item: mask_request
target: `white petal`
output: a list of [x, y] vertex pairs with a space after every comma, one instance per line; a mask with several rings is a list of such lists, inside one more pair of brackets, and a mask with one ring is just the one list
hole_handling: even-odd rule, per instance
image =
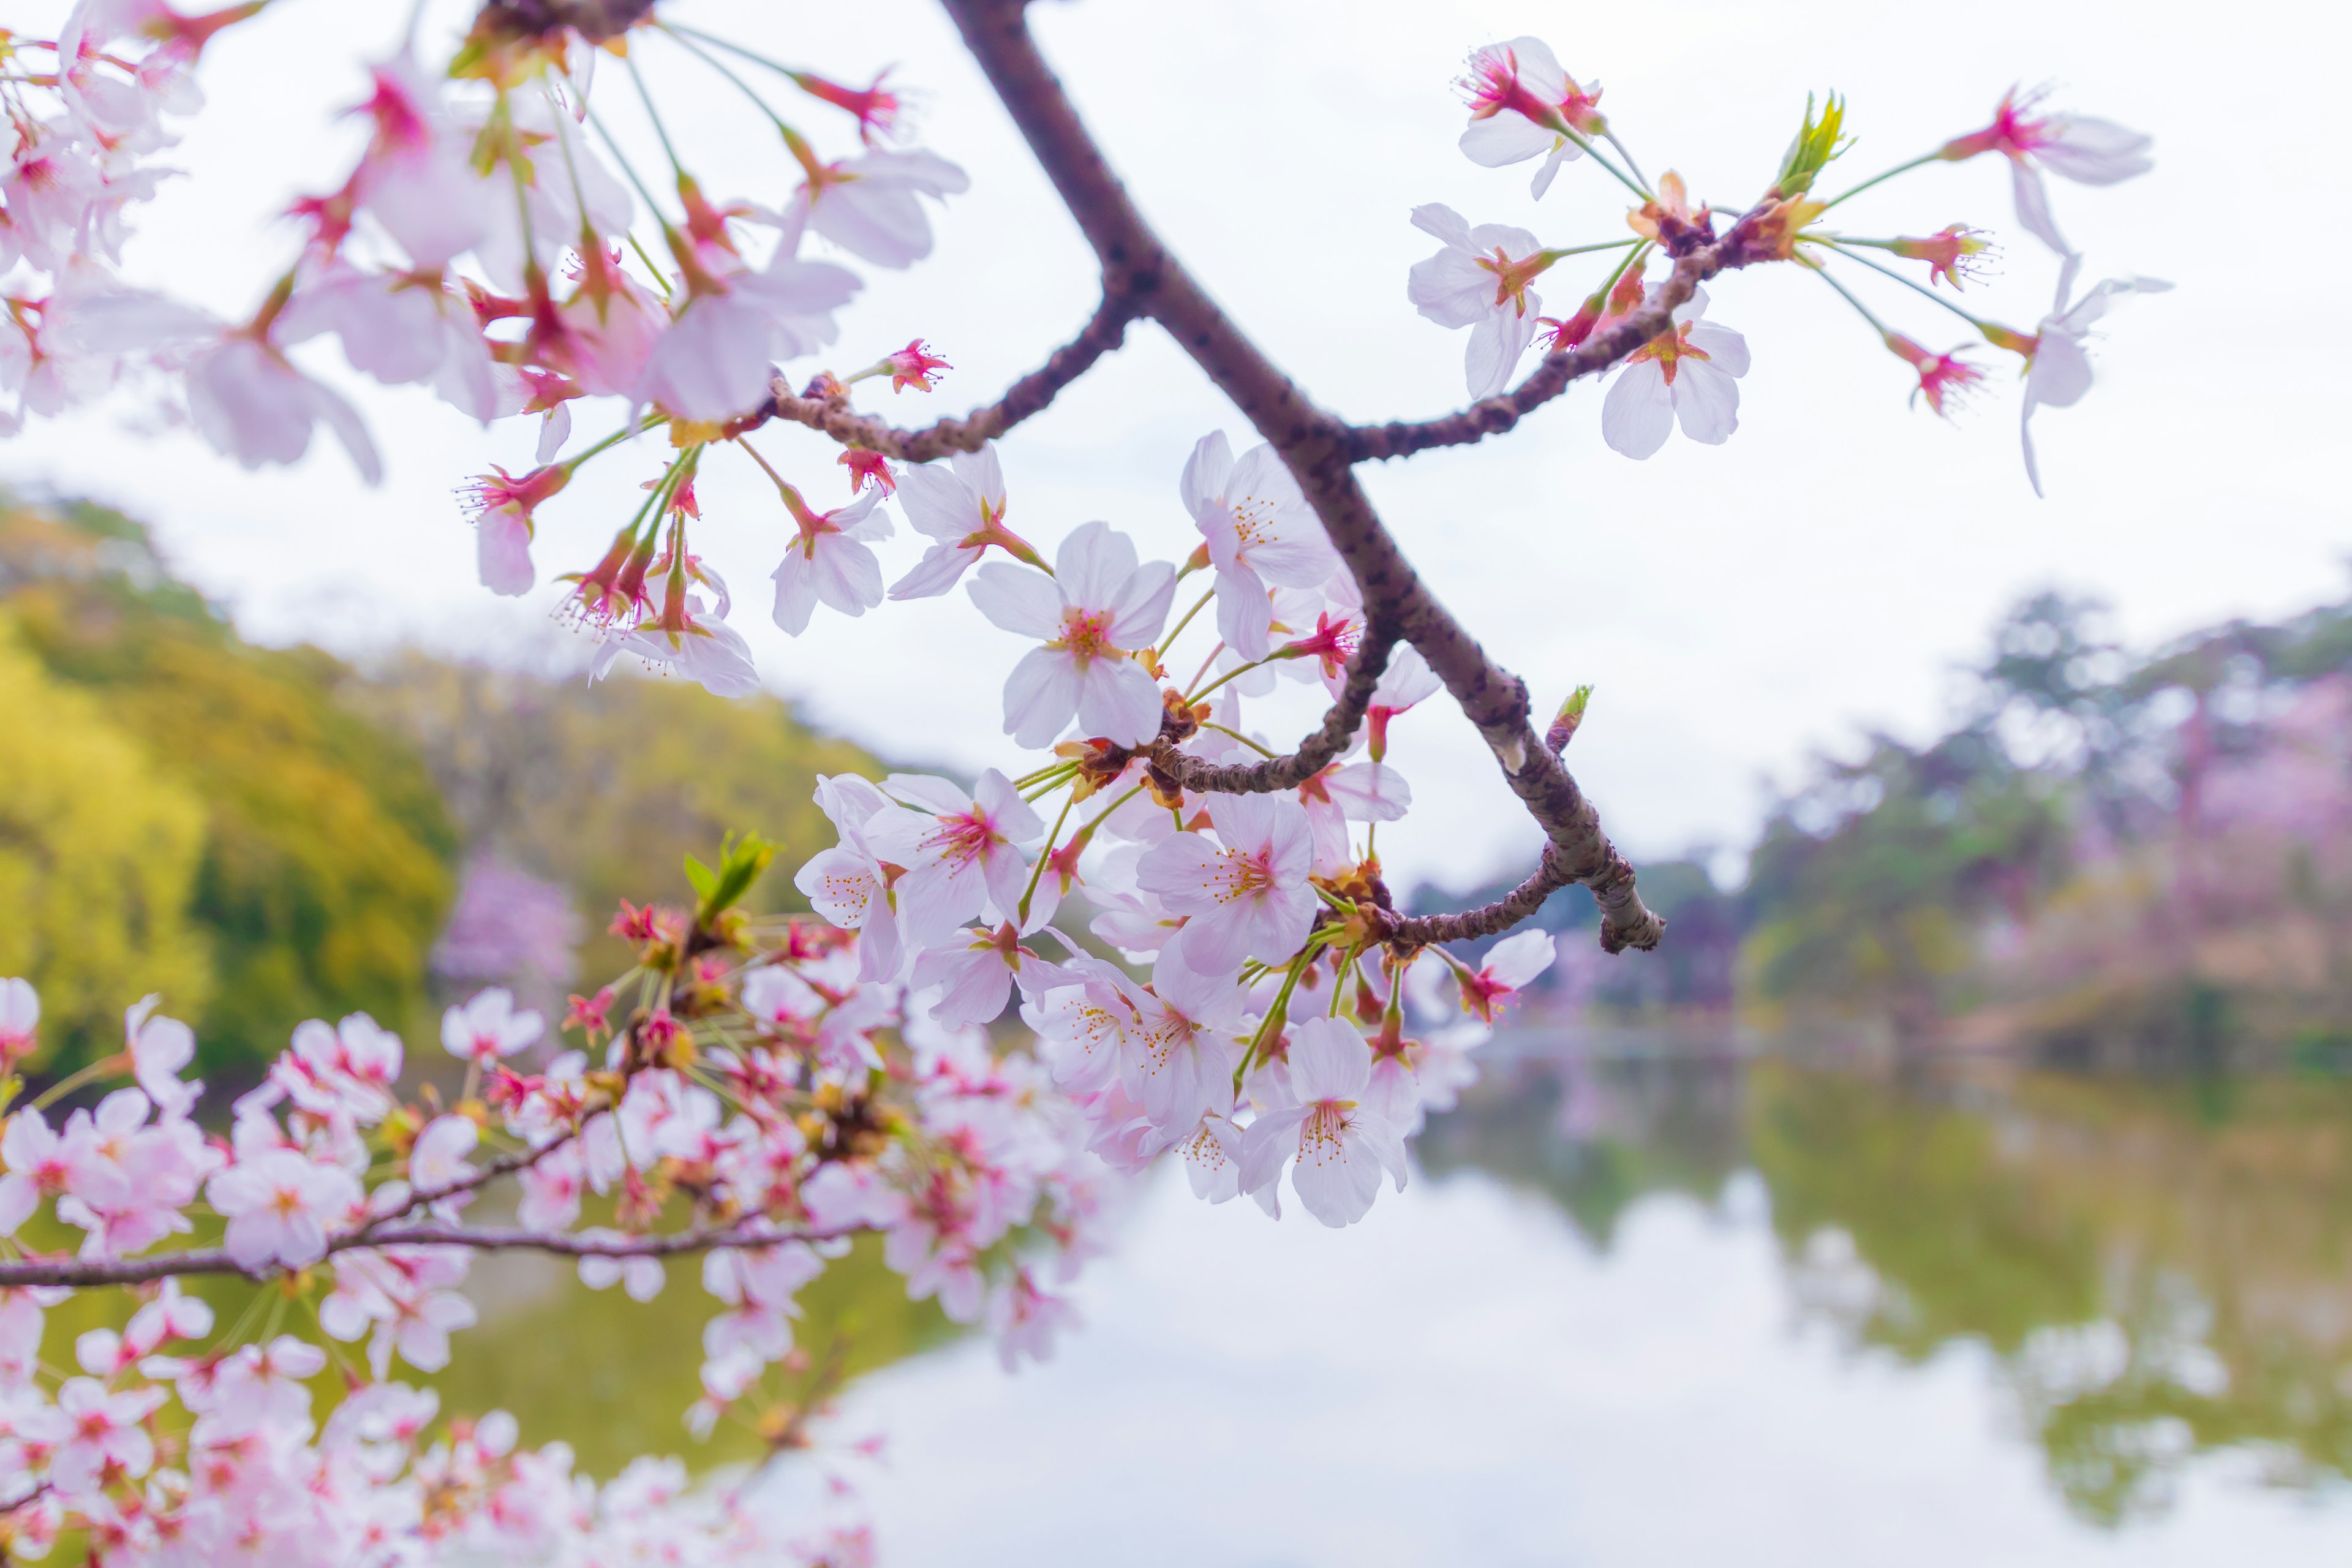
[[1034, 568], [1003, 562], [992, 562], [979, 569], [967, 589], [973, 602], [993, 624], [1014, 634], [1045, 641], [1061, 636], [1064, 596], [1056, 583]]
[[1601, 425], [1604, 440], [1613, 449], [1629, 458], [1643, 460], [1660, 449], [1672, 431], [1675, 420], [1673, 402], [1661, 368], [1653, 361], [1630, 365], [1621, 373], [1604, 398]]
[[1709, 363], [1686, 360], [1679, 364], [1677, 376], [1671, 388], [1675, 409], [1685, 436], [1703, 444], [1721, 445], [1736, 431], [1738, 423], [1738, 388], [1736, 381]]

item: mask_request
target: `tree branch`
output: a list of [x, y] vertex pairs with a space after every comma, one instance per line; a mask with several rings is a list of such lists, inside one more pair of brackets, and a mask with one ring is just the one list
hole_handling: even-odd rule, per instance
[[[477, 1251], [532, 1250], [565, 1257], [656, 1258], [728, 1247], [758, 1247], [794, 1240], [824, 1240], [846, 1233], [809, 1229], [783, 1230], [739, 1223], [664, 1234], [598, 1236], [506, 1227], [471, 1227], [413, 1225], [350, 1232], [329, 1239], [328, 1255], [399, 1246], [455, 1247]], [[276, 1269], [248, 1270], [218, 1247], [188, 1249], [134, 1259], [34, 1259], [0, 1262], [0, 1289], [48, 1285], [79, 1288], [146, 1283], [162, 1279], [199, 1275], [239, 1275], [257, 1279], [268, 1278]]]
[[1076, 338], [1055, 352], [1042, 368], [1016, 381], [996, 403], [976, 409], [961, 418], [946, 418], [920, 430], [903, 430], [877, 418], [856, 414], [845, 393], [828, 398], [796, 395], [781, 377], [772, 386], [772, 400], [760, 417], [780, 417], [821, 431], [845, 446], [865, 447], [901, 461], [922, 463], [955, 451], [970, 452], [1048, 406], [1057, 394], [1121, 342], [1136, 310], [1132, 296], [1108, 289], [1096, 312]]
[[[970, 49], [1097, 253], [1107, 277], [1128, 279], [1136, 291], [1137, 311], [1159, 322], [1231, 400], [1289, 467], [1360, 588], [1368, 616], [1415, 645], [1494, 751], [1510, 786], [1548, 835], [1551, 858], [1574, 879], [1606, 889], [1601, 938], [1605, 949], [1654, 947], [1664, 923], [1642, 903], [1630, 874], [1573, 779], [1531, 729], [1525, 686], [1492, 660], [1427, 589], [1378, 517], [1353, 472], [1353, 431], [1313, 405], [1223, 312], [1145, 224], [1035, 47], [1018, 0], [942, 0]], [[1639, 345], [1612, 335], [1606, 349], [1622, 354]]]
[[1699, 284], [1728, 265], [1719, 246], [1710, 246], [1678, 258], [1657, 294], [1624, 318], [1600, 330], [1574, 349], [1551, 353], [1517, 388], [1441, 418], [1420, 422], [1394, 422], [1376, 426], [1351, 426], [1347, 434], [1349, 454], [1355, 461], [1389, 459], [1440, 447], [1465, 445], [1513, 429], [1522, 417], [1560, 395], [1576, 380], [1603, 373], [1669, 328], [1674, 310], [1688, 300]]
[[1352, 661], [1340, 697], [1328, 711], [1320, 728], [1302, 742], [1295, 752], [1248, 763], [1217, 763], [1182, 752], [1164, 739], [1155, 747], [1152, 763], [1181, 786], [1201, 793], [1270, 793], [1295, 788], [1323, 770], [1346, 749], [1366, 713], [1396, 639], [1393, 632], [1368, 628]]

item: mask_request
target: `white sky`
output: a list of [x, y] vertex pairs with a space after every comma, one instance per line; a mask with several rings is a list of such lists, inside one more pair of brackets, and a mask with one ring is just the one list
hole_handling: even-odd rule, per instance
[[[1759, 783], [1869, 721], [1920, 734], [1943, 712], [1952, 668], [2017, 593], [2050, 583], [2106, 594], [2143, 641], [2229, 615], [2275, 615], [2340, 592], [2351, 518], [2328, 469], [2346, 404], [2309, 259], [2345, 253], [2347, 210], [2319, 153], [2349, 28], [2337, 7], [2254, 4], [2217, 26], [2210, 6], [2055, 0], [1940, 7], [1812, 0], [1628, 5], [1097, 0], [1034, 8], [1045, 47], [1148, 214], [1232, 313], [1318, 398], [1356, 419], [1426, 416], [1461, 405], [1460, 338], [1420, 320], [1402, 298], [1406, 267], [1434, 247], [1406, 214], [1431, 200], [1567, 245], [1618, 236], [1623, 203], [1599, 170], [1572, 164], [1540, 205], [1527, 195], [1528, 168], [1483, 171], [1459, 156], [1451, 76], [1475, 43], [1530, 31], [1608, 89], [1602, 104], [1650, 173], [1678, 168], [1698, 194], [1736, 208], [1769, 179], [1810, 88], [1846, 91], [1860, 145], [1823, 184], [1830, 191], [1981, 123], [2011, 81], [2058, 81], [2056, 102], [2156, 132], [2157, 172], [2109, 191], [2056, 185], [2060, 222], [2090, 256], [2088, 277], [2141, 271], [2179, 286], [2112, 317], [2090, 398], [2040, 420], [2048, 501], [2025, 486], [2007, 384], [1953, 427], [1904, 407], [1905, 373], [1826, 289], [1784, 267], [1721, 279], [1713, 310], [1754, 349], [1738, 436], [1716, 450], [1675, 440], [1646, 465], [1618, 458], [1600, 443], [1595, 390], [1580, 388], [1501, 441], [1367, 471], [1376, 500], [1439, 594], [1548, 704], [1580, 680], [1601, 689], [1571, 759], [1612, 827], [1637, 855], [1743, 839], [1765, 798]], [[369, 491], [326, 442], [297, 470], [247, 476], [181, 433], [126, 435], [118, 411], [33, 428], [0, 452], [0, 479], [106, 499], [153, 522], [169, 556], [265, 641], [309, 638], [353, 653], [407, 637], [446, 648], [510, 647], [549, 636], [550, 589], [518, 605], [479, 590], [452, 488], [488, 461], [529, 462], [522, 425], [485, 434], [420, 392], [360, 383], [324, 342], [308, 362], [354, 390], [374, 424], [391, 477]], [[1083, 321], [1095, 298], [1088, 254], [935, 8], [909, 0], [790, 10], [743, 0], [682, 0], [673, 14], [845, 79], [895, 63], [895, 83], [922, 89], [926, 141], [971, 170], [974, 189], [946, 210], [935, 258], [908, 274], [878, 273], [845, 320], [835, 368], [853, 369], [919, 332], [956, 365], [938, 394], [878, 400], [905, 423], [990, 399]], [[341, 179], [358, 134], [326, 116], [358, 95], [358, 64], [395, 37], [404, 6], [287, 0], [271, 17], [224, 36], [205, 68], [212, 100], [177, 155], [189, 172], [145, 216], [129, 269], [227, 312], [247, 312], [291, 252], [273, 213]], [[728, 462], [702, 480], [703, 549], [737, 586], [736, 616], [772, 686], [883, 753], [974, 768], [1016, 759], [998, 731], [999, 683], [1020, 647], [958, 598], [818, 622], [795, 644], [767, 623], [767, 580], [789, 528], [763, 479]], [[1015, 526], [1045, 546], [1095, 516], [1134, 532], [1148, 556], [1192, 548], [1174, 481], [1193, 440], [1238, 418], [1153, 327], [1003, 445]], [[1535, 837], [1464, 723], [1433, 712], [1402, 721], [1398, 755], [1422, 805], [1383, 847], [1392, 868], [1463, 883], [1530, 857]], [[1983, 160], [1921, 171], [1843, 208], [1853, 233], [1926, 232], [1961, 220], [2003, 230], [2004, 272], [1969, 298], [2028, 329], [2046, 306], [2056, 267], [2011, 220], [2005, 170]], [[656, 40], [644, 49], [684, 152], [709, 191], [782, 202], [788, 167], [748, 104]], [[652, 450], [589, 469], [541, 520], [541, 579], [593, 561], [656, 460]], [[820, 493], [842, 494], [829, 448], [807, 433], [773, 432], [763, 448]], [[1888, 283], [1867, 295], [1891, 322], [1941, 348], [1961, 324]], [[1599, 275], [1568, 262], [1550, 298], [1562, 314]], [[57, 0], [19, 0], [11, 26], [53, 26]], [[919, 553], [905, 530], [884, 552], [893, 576]], [[1286, 741], [1313, 718], [1307, 706], [1265, 721]], [[793, 111], [841, 148], [837, 115]], [[614, 73], [598, 100], [623, 113]]]

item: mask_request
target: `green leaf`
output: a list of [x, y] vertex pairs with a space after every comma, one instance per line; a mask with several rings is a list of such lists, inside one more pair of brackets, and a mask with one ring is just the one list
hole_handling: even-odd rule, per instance
[[684, 858], [685, 872], [697, 895], [708, 904], [710, 900], [719, 880], [717, 874], [692, 854], [688, 854]]

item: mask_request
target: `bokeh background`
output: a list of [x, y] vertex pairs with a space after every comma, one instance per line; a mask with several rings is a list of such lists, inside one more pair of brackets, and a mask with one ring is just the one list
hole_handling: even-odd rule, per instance
[[[1545, 703], [1584, 681], [1600, 689], [1570, 759], [1675, 924], [1664, 953], [1603, 961], [1580, 893], [1546, 908], [1565, 958], [1462, 1110], [1433, 1126], [1413, 1189], [1338, 1237], [1147, 1191], [1062, 1360], [1016, 1378], [903, 1304], [877, 1264], [812, 1308], [808, 1335], [857, 1346], [842, 1429], [897, 1434], [870, 1485], [890, 1562], [1090, 1561], [1140, 1505], [1166, 1528], [1118, 1551], [1137, 1562], [2319, 1562], [2352, 1550], [2352, 671], [2351, 518], [2334, 459], [2347, 412], [2324, 264], [2347, 239], [2327, 111], [2347, 24], [2321, 6], [1780, 5], [1037, 5], [1044, 44], [1150, 216], [1278, 362], [1343, 416], [1410, 418], [1460, 404], [1460, 343], [1404, 302], [1422, 201], [1572, 244], [1618, 233], [1614, 187], [1572, 164], [1546, 199], [1459, 157], [1451, 73], [1474, 44], [1534, 32], [1587, 79], [1643, 163], [1734, 205], [1768, 180], [1809, 90], [1843, 90], [1859, 142], [1829, 189], [1979, 125], [2012, 82], [2157, 134], [2157, 171], [2113, 190], [2054, 189], [2088, 271], [2170, 279], [2105, 324], [2091, 396], [2038, 421], [2048, 500], [2026, 487], [2006, 373], [1950, 425], [1905, 407], [1906, 374], [1827, 289], [1780, 268], [1721, 279], [1711, 306], [1755, 351], [1735, 439], [1628, 463], [1601, 445], [1594, 391], [1573, 392], [1506, 440], [1370, 472], [1374, 496], [1435, 587]], [[51, 1071], [107, 1043], [122, 1001], [159, 987], [200, 1027], [207, 1072], [233, 1083], [306, 1016], [366, 1007], [424, 1047], [442, 1003], [493, 979], [551, 1005], [614, 965], [602, 929], [617, 897], [680, 896], [679, 858], [736, 827], [815, 848], [814, 773], [1001, 763], [997, 682], [1017, 647], [960, 597], [776, 633], [762, 602], [788, 524], [754, 473], [707, 475], [699, 545], [729, 577], [772, 695], [727, 704], [674, 679], [584, 683], [551, 586], [515, 602], [479, 590], [454, 485], [530, 442], [355, 377], [323, 343], [306, 365], [352, 392], [390, 458], [384, 486], [363, 489], [331, 447], [290, 470], [246, 475], [152, 408], [110, 405], [0, 447], [0, 973], [33, 973], [60, 1028]], [[909, 424], [994, 396], [1092, 309], [1088, 255], [938, 13], [911, 0], [816, 9], [682, 0], [684, 18], [847, 79], [891, 66], [932, 144], [972, 171], [926, 265], [870, 279], [845, 322], [836, 369], [925, 336], [955, 365], [938, 391], [880, 400]], [[206, 56], [209, 104], [130, 251], [131, 274], [241, 315], [290, 252], [286, 204], [338, 179], [362, 132], [337, 116], [405, 25], [404, 8], [290, 0]], [[486, 1326], [443, 1381], [457, 1403], [505, 1404], [605, 1470], [631, 1447], [677, 1446], [694, 1361], [690, 1280], [648, 1312], [522, 1266], [485, 1272]], [[1202, 433], [1246, 430], [1155, 329], [1002, 444], [1016, 528], [1044, 543], [1101, 516], [1167, 555], [1191, 548], [1175, 476]], [[1417, 811], [1381, 843], [1394, 880], [1433, 908], [1520, 872], [1535, 845], [1468, 728], [1433, 704], [1396, 732]], [[2005, 171], [1984, 162], [1927, 169], [1855, 200], [1859, 232], [1992, 226], [2007, 247], [1974, 304], [2025, 326], [2048, 308], [2056, 265], [2011, 223]], [[643, 60], [707, 189], [783, 196], [788, 161], [741, 105], [650, 44]], [[595, 465], [541, 516], [541, 576], [589, 563], [654, 461]], [[765, 448], [817, 491], [840, 482], [822, 442], [777, 430]], [[1958, 323], [1889, 284], [1873, 308], [1938, 348]], [[1259, 710], [1275, 735], [1312, 721], [1305, 699]], [[467, 8], [433, 0], [424, 26], [446, 37]], [[749, 1457], [739, 1433], [697, 1462]]]

